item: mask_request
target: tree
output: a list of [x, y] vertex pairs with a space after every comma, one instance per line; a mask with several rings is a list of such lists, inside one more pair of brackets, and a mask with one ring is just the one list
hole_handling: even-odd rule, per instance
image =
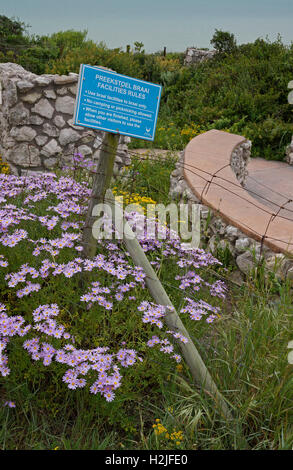
[[86, 45], [92, 41], [86, 41], [87, 30], [81, 31], [69, 30], [65, 30], [67, 31], [62, 31], [55, 33], [45, 39], [53, 46], [57, 47], [58, 51], [58, 58], [62, 58], [70, 51], [82, 48]]
[[24, 46], [26, 46], [28, 42], [28, 38], [25, 33], [26, 33], [27, 25], [24, 23], [16, 20], [12, 18], [11, 19], [3, 15], [0, 15], [0, 52], [5, 54], [9, 51], [17, 52]]
[[144, 44], [142, 42], [136, 41], [134, 43], [134, 52], [137, 53], [142, 53], [146, 52], [142, 49], [144, 46]]
[[216, 29], [214, 34], [210, 42], [218, 53], [223, 54], [229, 54], [233, 53], [236, 49], [237, 48], [236, 39], [234, 35], [232, 33], [219, 30]]

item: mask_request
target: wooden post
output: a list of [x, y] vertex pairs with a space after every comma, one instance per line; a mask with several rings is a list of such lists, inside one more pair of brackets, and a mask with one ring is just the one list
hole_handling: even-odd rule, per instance
[[87, 258], [91, 258], [96, 255], [97, 241], [93, 236], [92, 229], [96, 217], [92, 215], [94, 206], [104, 201], [105, 194], [110, 185], [113, 172], [114, 163], [117, 151], [119, 136], [118, 134], [105, 133], [97, 169], [97, 172], [94, 177], [92, 192], [90, 199], [83, 231], [82, 235], [83, 257]]
[[217, 407], [227, 421], [229, 421], [237, 434], [239, 448], [244, 449], [248, 449], [249, 445], [242, 433], [241, 425], [236, 421], [227, 403], [222, 395], [219, 391], [190, 336], [183, 324], [170, 299], [152, 267], [129, 224], [124, 217], [123, 209], [115, 200], [112, 191], [108, 189], [105, 196], [105, 200], [112, 206], [112, 217], [115, 227], [119, 232], [123, 227], [123, 233], [120, 234], [123, 239], [126, 248], [135, 264], [142, 267], [146, 275], [146, 283], [151, 294], [157, 304], [173, 307], [166, 315], [164, 319], [168, 327], [174, 331], [179, 332], [188, 339], [188, 343], [182, 343], [181, 341], [177, 341], [186, 362], [190, 369], [193, 378], [215, 401]]
[[[136, 265], [143, 267], [146, 277], [146, 283], [156, 303], [162, 305], [172, 307], [173, 310], [166, 314], [164, 320], [169, 328], [184, 335], [188, 340], [187, 344], [178, 341], [178, 344], [194, 378], [199, 384], [213, 396], [217, 404], [226, 418], [231, 420], [232, 416], [225, 400], [218, 390], [217, 387], [207, 369], [180, 318], [160, 281], [148, 260], [144, 252], [127, 221], [125, 220], [122, 207], [115, 201], [113, 194], [111, 190], [107, 190], [106, 195], [107, 203], [111, 204], [113, 211], [113, 220], [115, 220], [115, 226], [124, 227], [123, 240], [127, 250]], [[121, 224], [121, 219], [124, 222]]]
[[163, 56], [166, 57], [166, 47], [165, 45], [163, 52]]

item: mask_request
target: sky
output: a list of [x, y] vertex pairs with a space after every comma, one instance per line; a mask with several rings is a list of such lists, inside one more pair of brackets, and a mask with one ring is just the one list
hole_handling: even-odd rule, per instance
[[88, 38], [97, 42], [104, 41], [108, 47], [124, 47], [137, 41], [142, 42], [146, 51], [151, 52], [162, 50], [166, 45], [167, 51], [184, 51], [188, 46], [203, 47], [210, 47], [210, 40], [216, 28], [234, 33], [239, 44], [249, 42], [253, 42], [256, 38], [268, 36], [270, 40], [276, 40], [278, 32], [285, 43], [290, 44], [293, 40], [293, 0], [109, 0], [0, 0], [0, 14], [10, 17], [14, 17], [32, 26], [28, 31], [32, 34], [51, 34], [58, 31], [71, 29], [88, 31]]

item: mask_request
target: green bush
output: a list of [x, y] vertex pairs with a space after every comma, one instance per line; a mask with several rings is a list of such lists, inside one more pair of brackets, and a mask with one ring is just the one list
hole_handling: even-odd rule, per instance
[[87, 32], [70, 30], [57, 32], [49, 36], [29, 36], [25, 24], [0, 15], [0, 61], [17, 62], [27, 69], [39, 74], [46, 73], [66, 74], [70, 72], [78, 72], [81, 62], [107, 67], [117, 72], [163, 85], [157, 130], [154, 143], [136, 140], [131, 143], [135, 147], [148, 147], [152, 146], [168, 149], [183, 149], [190, 139], [199, 133], [215, 128], [237, 133], [252, 140], [252, 155], [280, 161], [285, 155], [285, 147], [289, 143], [293, 128], [292, 109], [288, 102], [288, 83], [292, 80], [293, 60], [293, 45], [285, 46], [279, 36], [275, 42], [258, 38], [254, 43], [237, 45], [233, 34], [217, 30], [211, 41], [218, 52], [213, 59], [188, 67], [183, 65], [184, 53], [169, 53], [163, 56], [162, 52], [146, 54], [142, 42], [135, 41], [133, 47], [127, 46], [126, 52], [121, 48], [109, 49], [104, 42], [96, 43], [87, 38]]

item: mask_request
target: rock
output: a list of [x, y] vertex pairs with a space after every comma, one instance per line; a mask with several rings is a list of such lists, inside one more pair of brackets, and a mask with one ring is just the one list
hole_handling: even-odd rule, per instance
[[252, 146], [252, 142], [249, 140], [246, 141], [241, 144], [242, 148], [246, 150], [250, 150]]
[[49, 136], [54, 137], [56, 137], [58, 135], [59, 131], [56, 126], [53, 125], [49, 123], [45, 123], [43, 126], [43, 132]]
[[80, 134], [74, 130], [73, 129], [65, 128], [60, 131], [59, 139], [59, 143], [63, 146], [67, 145], [71, 143], [76, 142], [81, 138]]
[[293, 280], [293, 267], [292, 267], [288, 269], [287, 273], [287, 277], [289, 280]]
[[236, 259], [236, 263], [241, 272], [242, 272], [246, 275], [250, 273], [252, 269], [256, 267], [256, 263], [259, 261], [260, 257], [256, 254], [254, 259], [254, 257], [250, 251], [247, 251], [242, 254], [238, 255]]
[[93, 152], [91, 148], [85, 145], [82, 145], [78, 147], [78, 152], [82, 155], [84, 156], [91, 155]]
[[96, 138], [93, 145], [94, 149], [100, 149], [102, 145], [103, 139], [103, 137], [101, 136], [97, 136], [95, 137], [95, 135], [93, 131], [87, 131], [87, 133], [83, 133], [83, 139], [88, 133], [88, 136], [92, 136]]
[[226, 231], [226, 225], [224, 222], [224, 221], [217, 217], [213, 217], [211, 222], [209, 228], [212, 232], [212, 233], [224, 236]]
[[235, 250], [234, 246], [230, 243], [231, 242], [225, 239], [221, 239], [223, 240], [220, 240], [217, 247], [221, 250], [225, 252], [228, 249], [232, 256], [234, 256], [235, 252]]
[[17, 146], [13, 149], [8, 152], [7, 159], [16, 165], [20, 165], [26, 167], [36, 167], [41, 165], [41, 161], [40, 159], [38, 150], [33, 146], [24, 143]]
[[236, 253], [238, 254], [242, 253], [248, 249], [250, 245], [250, 240], [247, 238], [240, 238], [236, 240], [235, 245]]
[[42, 149], [40, 153], [46, 157], [50, 157], [59, 153], [62, 151], [61, 147], [60, 147], [55, 139], [51, 139]]
[[36, 177], [44, 174], [48, 174], [48, 172], [45, 173], [45, 172], [41, 170], [41, 171], [25, 169], [21, 169], [21, 176], [32, 177]]
[[44, 144], [48, 141], [48, 137], [47, 136], [39, 135], [41, 136], [37, 136], [35, 139], [35, 140], [37, 144], [37, 145], [41, 146], [46, 145]]
[[113, 172], [113, 176], [119, 176], [119, 168], [115, 162], [114, 161]]
[[65, 121], [62, 116], [58, 115], [56, 115], [54, 119], [54, 123], [56, 126], [60, 128], [64, 127], [65, 123]]
[[30, 141], [34, 139], [37, 134], [35, 130], [30, 127], [26, 126], [22, 126], [24, 127], [13, 127], [10, 132], [10, 135], [17, 141]]
[[9, 149], [14, 147], [15, 145], [15, 139], [9, 135], [8, 135], [5, 140], [5, 145], [6, 149]]
[[187, 199], [189, 201], [191, 201], [197, 203], [201, 202], [199, 200], [193, 193], [188, 186], [183, 192], [183, 197]]
[[237, 271], [232, 271], [229, 276], [229, 278], [231, 281], [239, 286], [242, 286], [244, 281], [243, 276], [239, 270], [235, 270]]
[[211, 50], [206, 50], [198, 49], [194, 47], [188, 47], [185, 54], [184, 65], [195, 65], [199, 63], [212, 58], [216, 52], [217, 51]]
[[10, 110], [9, 118], [9, 122], [13, 125], [17, 125], [26, 124], [28, 120], [29, 113], [22, 103], [19, 103]]
[[92, 156], [93, 160], [97, 160], [95, 161], [99, 160], [100, 156], [100, 150], [96, 150], [93, 154]]
[[41, 93], [37, 92], [33, 92], [22, 96], [22, 100], [28, 103], [32, 104], [36, 102], [41, 96]]
[[39, 125], [38, 126], [43, 124], [44, 120], [40, 116], [36, 115], [31, 115], [29, 118], [29, 124], [35, 125]]
[[17, 167], [11, 163], [9, 162], [10, 173], [13, 175], [18, 176], [19, 176], [19, 171]]
[[67, 88], [65, 87], [63, 87], [56, 90], [56, 91], [58, 95], [63, 96], [67, 94], [68, 92]]
[[78, 79], [78, 75], [72, 74], [73, 75], [65, 76], [67, 75], [56, 76], [54, 79], [54, 83], [57, 85], [61, 85], [73, 83], [76, 83]]
[[289, 153], [287, 157], [287, 162], [290, 164], [288, 165], [293, 165], [293, 152], [291, 153]]
[[73, 85], [75, 86], [72, 86], [68, 88], [70, 92], [74, 95], [76, 95], [77, 91], [77, 85]]
[[44, 161], [44, 165], [47, 169], [51, 169], [55, 167], [58, 161], [58, 159], [53, 157], [51, 158], [46, 158]]
[[255, 252], [258, 256], [261, 254], [266, 254], [266, 256], [269, 256], [269, 254], [273, 254], [273, 253], [268, 246], [263, 243], [262, 245], [260, 242], [259, 242], [252, 240], [251, 245], [251, 247], [252, 251], [256, 251]]
[[173, 178], [177, 177], [182, 176], [182, 169], [179, 167], [175, 169], [171, 174], [172, 178]]
[[37, 103], [36, 103], [34, 107], [31, 108], [32, 112], [36, 113], [42, 116], [43, 117], [50, 119], [52, 118], [54, 111], [54, 109], [48, 100], [48, 99], [43, 98]]
[[56, 99], [56, 92], [55, 94], [54, 90], [50, 89], [48, 90], [44, 90], [44, 92], [43, 93], [46, 98], [51, 99]]
[[[67, 122], [68, 125], [74, 129], [78, 130], [79, 131], [83, 130], [84, 128], [81, 126], [79, 126], [75, 125], [73, 119], [69, 119]], [[95, 133], [92, 131], [87, 131], [90, 132], [93, 134]]]
[[216, 254], [217, 243], [217, 239], [216, 235], [211, 236], [208, 242], [208, 248], [210, 252], [214, 254], [215, 252]]
[[43, 86], [41, 87], [47, 86], [53, 81], [53, 77], [45, 76], [40, 76], [34, 79], [34, 83], [39, 86]]
[[57, 112], [61, 112], [67, 114], [73, 115], [74, 110], [74, 106], [75, 102], [74, 98], [70, 96], [65, 96], [63, 97], [58, 97], [56, 101], [56, 108]]
[[20, 92], [22, 93], [26, 92], [30, 90], [34, 87], [34, 84], [28, 81], [24, 80], [21, 80], [17, 82], [16, 85]]
[[17, 91], [16, 86], [14, 82], [10, 81], [5, 87], [4, 91], [3, 102], [5, 99], [5, 103], [6, 103], [8, 107], [10, 107], [14, 106], [17, 102]]
[[115, 159], [115, 163], [121, 166], [123, 162], [122, 158], [120, 156], [116, 156]]
[[75, 152], [76, 154], [76, 149], [75, 144], [69, 144], [66, 148], [62, 154], [62, 163], [64, 163], [72, 165], [73, 163], [73, 159]]
[[236, 239], [239, 235], [238, 229], [236, 227], [229, 225], [228, 225], [225, 230], [227, 238], [230, 241], [235, 241]]
[[184, 191], [187, 187], [186, 181], [182, 179], [182, 180], [178, 182], [176, 186], [173, 188], [172, 189], [169, 194], [171, 198], [172, 199], [176, 199], [180, 198], [183, 194]]
[[280, 253], [275, 253], [268, 256], [267, 256], [265, 261], [266, 263], [266, 267], [270, 272], [274, 272], [278, 277], [284, 277], [286, 273], [286, 265], [287, 259], [284, 254]]

